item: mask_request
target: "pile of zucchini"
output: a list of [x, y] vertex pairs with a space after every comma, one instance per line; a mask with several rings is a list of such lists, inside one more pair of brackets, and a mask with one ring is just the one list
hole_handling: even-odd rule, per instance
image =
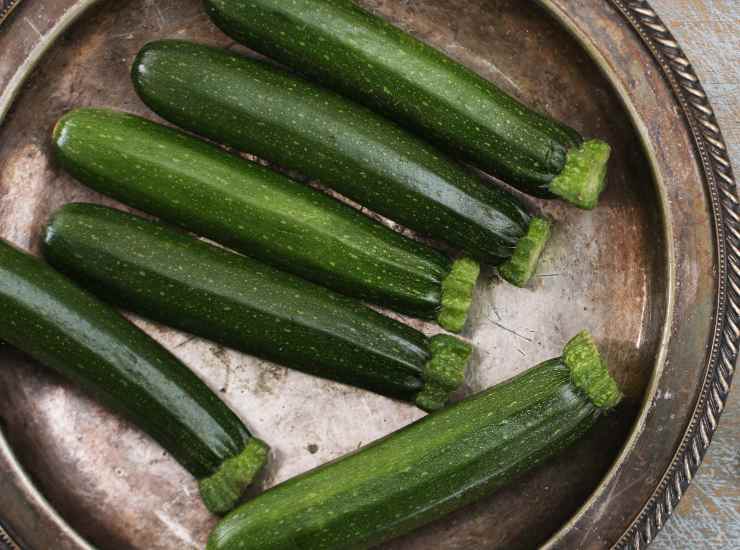
[[[291, 170], [338, 192], [352, 204], [181, 131], [124, 113], [86, 107], [66, 114], [52, 130], [56, 162], [85, 185], [159, 219], [153, 220], [93, 204], [69, 204], [52, 215], [42, 247], [48, 265], [0, 240], [0, 338], [75, 381], [114, 410], [131, 418], [198, 479], [204, 503], [214, 514], [230, 514], [213, 530], [208, 549], [366, 548], [412, 530], [486, 494], [570, 445], [619, 402], [622, 394], [586, 331], [571, 339], [561, 355], [509, 381], [447, 407], [450, 395], [461, 387], [473, 348], [466, 340], [444, 333], [428, 336], [367, 306], [363, 301], [433, 322], [451, 333], [463, 330], [482, 263], [497, 266], [500, 276], [519, 287], [528, 284], [549, 237], [552, 225], [511, 193], [480, 180], [462, 161], [492, 173], [533, 196], [563, 198], [584, 209], [594, 208], [605, 183], [610, 147], [529, 109], [477, 75], [348, 0], [206, 0], [207, 13], [228, 35], [305, 76], [268, 63], [190, 42], [166, 40], [145, 45], [133, 64], [132, 79], [139, 96], [153, 111], [184, 130]], [[269, 450], [186, 366], [118, 314], [111, 305], [295, 369], [413, 403], [433, 414], [351, 455], [283, 483], [233, 510], [267, 459]], [[408, 237], [366, 215], [364, 207], [414, 231], [424, 241]]]

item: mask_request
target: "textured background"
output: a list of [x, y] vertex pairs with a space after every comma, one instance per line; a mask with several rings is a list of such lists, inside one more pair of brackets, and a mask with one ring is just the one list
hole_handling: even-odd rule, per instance
[[[740, 395], [736, 389], [730, 398], [714, 439], [702, 466], [671, 519], [652, 545], [650, 550], [698, 550], [709, 549], [740, 550]], [[726, 139], [736, 176], [740, 167], [740, 48], [740, 0], [651, 0], [652, 5], [672, 31], [687, 54], [707, 91]]]

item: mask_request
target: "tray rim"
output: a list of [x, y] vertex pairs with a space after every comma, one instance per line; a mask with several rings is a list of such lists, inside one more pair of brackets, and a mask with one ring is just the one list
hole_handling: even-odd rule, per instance
[[[604, 0], [623, 17], [647, 49], [671, 89], [690, 132], [690, 136], [699, 159], [705, 186], [710, 193], [717, 261], [717, 306], [710, 352], [699, 394], [690, 419], [672, 459], [647, 500], [612, 548], [622, 550], [641, 550], [650, 544], [665, 524], [696, 474], [710, 445], [729, 394], [738, 358], [740, 299], [740, 222], [736, 181], [724, 138], [709, 99], [693, 66], [674, 36], [647, 0]], [[594, 503], [605, 485], [612, 477], [640, 434], [635, 428], [611, 469], [591, 496], [578, 511], [545, 545], [547, 549], [554, 547], [560, 539]], [[572, 32], [593, 58], [599, 56], [553, 4], [551, 0], [538, 0]], [[647, 401], [635, 422], [637, 427], [644, 423], [648, 407]], [[654, 373], [649, 387], [654, 387], [660, 371]], [[670, 289], [667, 296], [671, 302], [675, 293]], [[672, 316], [672, 304], [668, 304], [668, 314]], [[670, 323], [667, 317], [665, 330], [670, 330]], [[607, 74], [613, 85], [617, 80]], [[606, 72], [604, 63], [598, 65]]]
[[0, 5], [0, 25], [6, 19], [20, 2], [20, 0], [1, 0]]
[[[736, 184], [725, 142], [707, 95], [689, 60], [672, 34], [646, 0], [603, 0], [622, 16], [647, 48], [673, 92], [686, 122], [703, 172], [704, 184], [710, 191], [717, 257], [717, 280], [716, 315], [709, 361], [704, 373], [703, 384], [690, 420], [672, 460], [652, 493], [613, 548], [639, 550], [652, 542], [695, 475], [710, 444], [728, 396], [738, 356], [740, 301], [740, 222]], [[59, 37], [91, 7], [102, 0], [78, 0], [32, 50], [0, 96], [0, 125], [35, 66]], [[73, 531], [33, 485], [19, 464], [15, 461], [13, 465], [26, 488], [27, 496], [82, 548], [93, 548]], [[597, 55], [559, 13], [550, 0], [537, 0], [570, 29], [592, 57]], [[599, 488], [582, 506], [579, 512], [547, 543], [549, 547], [587, 509], [598, 493]], [[3, 0], [0, 4], [0, 27], [19, 4], [22, 0]], [[20, 548], [0, 522], [0, 549], [5, 545], [12, 550]], [[0, 455], [14, 458], [0, 428]], [[637, 434], [633, 433], [614, 466], [600, 486], [611, 476]], [[655, 384], [659, 373], [655, 371], [651, 385]], [[644, 419], [644, 406], [636, 425]], [[665, 330], [671, 329], [667, 318]]]

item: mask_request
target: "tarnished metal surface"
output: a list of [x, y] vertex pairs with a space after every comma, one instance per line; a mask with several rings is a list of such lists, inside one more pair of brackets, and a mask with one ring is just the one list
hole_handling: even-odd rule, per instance
[[[592, 498], [550, 544], [564, 548], [601, 548], [617, 541], [650, 498], [684, 437], [709, 370], [707, 366], [723, 304], [724, 235], [716, 232], [717, 192], [695, 155], [697, 138], [690, 133], [668, 81], [618, 9], [588, 0], [549, 0], [544, 2], [599, 61], [598, 65], [543, 9], [514, 0], [368, 0], [366, 4], [480, 72], [531, 104], [615, 145], [609, 187], [598, 210], [587, 213], [556, 203], [538, 203], [558, 224], [534, 282], [528, 289], [516, 289], [484, 276], [466, 334], [479, 347], [464, 392], [483, 389], [559, 352], [564, 341], [582, 327], [590, 328], [601, 343], [612, 370], [626, 389], [627, 401], [588, 438], [556, 461], [482, 502], [392, 544], [389, 548], [525, 548], [544, 543]], [[0, 502], [0, 512], [18, 535], [37, 547], [80, 548], [80, 542], [38, 500], [29, 506], [20, 500], [31, 491], [17, 482], [11, 450], [66, 522], [95, 545], [105, 548], [177, 548], [202, 546], [213, 520], [200, 505], [193, 480], [144, 435], [47, 371], [8, 349], [0, 358], [0, 419], [11, 448], [0, 449], [0, 493], [19, 497]], [[87, 190], [59, 171], [50, 158], [48, 135], [55, 120], [68, 108], [84, 105], [111, 106], [152, 117], [132, 92], [127, 73], [134, 54], [148, 39], [183, 36], [225, 47], [232, 44], [206, 20], [198, 0], [132, 0], [118, 3], [104, 2], [53, 46], [0, 128], [0, 235], [36, 253], [48, 213], [67, 201], [84, 200], [116, 204]], [[264, 488], [371, 441], [421, 416], [414, 408], [262, 362], [167, 329], [137, 321], [205, 379], [274, 450]], [[15, 70], [75, 1], [24, 0], [0, 35], [0, 90], [7, 89]], [[606, 482], [598, 486], [618, 456]]]

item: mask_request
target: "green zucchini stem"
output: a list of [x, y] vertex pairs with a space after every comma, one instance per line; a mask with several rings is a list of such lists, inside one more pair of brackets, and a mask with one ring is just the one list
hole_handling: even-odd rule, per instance
[[564, 363], [570, 370], [572, 383], [587, 395], [594, 405], [602, 409], [607, 410], [614, 408], [621, 400], [623, 395], [616, 382], [610, 374], [604, 360], [600, 354], [592, 337], [587, 331], [583, 331], [568, 342], [564, 349], [563, 356]]
[[471, 345], [457, 338], [443, 334], [433, 336], [430, 340], [429, 347], [432, 356], [425, 366], [423, 376], [425, 383], [423, 390], [416, 395], [416, 405], [427, 411], [432, 411], [442, 408], [447, 402], [451, 393], [458, 389], [463, 382], [468, 362], [473, 349]]
[[265, 443], [258, 439], [252, 438], [241, 453], [223, 462], [217, 471], [209, 477], [199, 480], [200, 494], [206, 506], [211, 513], [222, 515], [233, 509], [247, 488], [264, 465], [267, 459], [269, 448]]
[[580, 147], [572, 149], [568, 152], [565, 166], [562, 172], [551, 181], [548, 187], [549, 191], [561, 197], [582, 209], [592, 209], [597, 205], [599, 197], [605, 186], [608, 161], [611, 153], [611, 147], [605, 142], [598, 140], [590, 140], [583, 143]]
[[442, 282], [441, 308], [437, 320], [441, 327], [452, 332], [460, 332], [465, 324], [473, 297], [473, 291], [480, 272], [480, 267], [477, 262], [467, 257], [463, 257], [455, 261], [449, 274]]
[[540, 256], [550, 236], [551, 230], [551, 223], [543, 218], [534, 217], [530, 222], [527, 232], [518, 242], [510, 259], [498, 268], [499, 273], [504, 279], [518, 287], [523, 287], [532, 276], [536, 268]]

